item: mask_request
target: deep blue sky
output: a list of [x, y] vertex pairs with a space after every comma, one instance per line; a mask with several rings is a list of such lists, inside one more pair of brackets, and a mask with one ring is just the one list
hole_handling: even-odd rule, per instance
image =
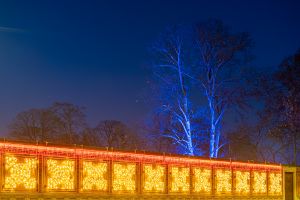
[[4, 1], [0, 0], [0, 135], [4, 135], [7, 131], [7, 125], [18, 112], [31, 108], [48, 106], [55, 101], [66, 101], [85, 106], [89, 122], [93, 125], [99, 120], [108, 119], [117, 119], [131, 123], [138, 120], [142, 120], [150, 108], [140, 97], [147, 86], [146, 82], [150, 73], [143, 67], [147, 60], [147, 48], [151, 43], [166, 26], [181, 23], [191, 23], [210, 18], [220, 18], [227, 24], [237, 31], [248, 31], [252, 36], [255, 42], [254, 53], [256, 57], [255, 64], [259, 67], [272, 67], [277, 65], [284, 57], [293, 53], [300, 47], [300, 1], [292, 0], [206, 0], [191, 1], [187, 0], [179, 1], [171, 0], [127, 1], [105, 1], [97, 0], [73, 1], [57, 0], [45, 1], [41, 0], [31, 1]]

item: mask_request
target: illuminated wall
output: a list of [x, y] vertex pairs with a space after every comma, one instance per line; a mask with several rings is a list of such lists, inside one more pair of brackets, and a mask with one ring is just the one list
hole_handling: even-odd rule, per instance
[[4, 190], [36, 190], [37, 188], [37, 164], [38, 162], [36, 157], [26, 157], [10, 155], [6, 155], [4, 156], [5, 162], [4, 161], [5, 168], [4, 172], [5, 176], [4, 181], [4, 187], [3, 185]]
[[191, 170], [193, 170], [193, 192], [196, 193], [205, 193], [210, 194], [212, 191], [212, 170], [207, 168], [195, 168], [195, 167]]
[[136, 192], [136, 164], [134, 163], [114, 163], [113, 166], [113, 173], [112, 186], [112, 190], [115, 192], [127, 192], [132, 193]]
[[260, 198], [277, 200], [281, 198], [283, 193], [282, 166], [278, 165], [261, 164], [212, 160], [193, 157], [140, 154], [136, 153], [108, 151], [95, 150], [91, 151], [80, 148], [75, 149], [44, 146], [7, 144], [3, 145], [0, 140], [0, 186], [0, 197], [4, 194], [14, 194], [15, 191], [26, 194], [35, 194], [42, 195], [59, 193], [64, 195], [66, 194], [99, 195], [110, 195], [123, 197], [121, 195], [151, 195], [164, 196], [170, 194], [173, 196], [184, 196], [192, 194], [196, 198], [203, 196], [212, 197], [209, 195], [214, 195], [221, 199], [226, 196], [235, 200], [235, 196], [240, 196], [237, 198], [258, 199]]
[[216, 193], [221, 194], [227, 194], [231, 193], [232, 189], [232, 172], [231, 170], [223, 169], [216, 169], [215, 172], [216, 191]]
[[190, 171], [189, 167], [183, 167], [171, 166], [170, 169], [170, 184], [171, 182], [170, 188], [170, 192], [175, 193], [182, 192], [180, 193], [185, 193], [189, 192], [190, 188]]
[[254, 171], [253, 174], [253, 194], [260, 194], [265, 195], [267, 192], [267, 173], [265, 172], [258, 172]]
[[47, 158], [46, 161], [46, 172], [47, 184], [46, 189], [52, 191], [61, 191], [59, 190], [66, 191], [74, 191], [75, 189], [75, 160], [67, 159], [61, 159]]
[[146, 165], [143, 165], [143, 191], [145, 192], [164, 193], [166, 189], [166, 167], [164, 166], [148, 164], [144, 164]]
[[81, 187], [82, 191], [87, 191], [85, 192], [92, 191], [108, 191], [108, 163], [104, 162], [82, 161], [82, 183]]

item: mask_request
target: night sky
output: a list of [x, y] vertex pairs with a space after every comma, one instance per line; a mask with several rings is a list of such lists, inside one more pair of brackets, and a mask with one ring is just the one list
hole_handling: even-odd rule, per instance
[[86, 114], [91, 125], [95, 125], [99, 121], [105, 119], [116, 119], [131, 123], [143, 120], [151, 108], [143, 98], [147, 89], [147, 82], [151, 73], [146, 67], [148, 60], [148, 47], [167, 26], [181, 23], [189, 24], [210, 18], [216, 18], [221, 19], [235, 31], [246, 31], [250, 33], [255, 43], [254, 54], [256, 58], [253, 66], [267, 69], [276, 67], [284, 57], [294, 53], [300, 46], [300, 1], [292, 0], [234, 0], [227, 0], [169, 1], [165, 0], [137, 1], [70, 1], [58, 0], [46, 1], [42, 0], [30, 1], [0, 1], [0, 135], [5, 135], [8, 130], [7, 126], [17, 113], [32, 108], [39, 108], [48, 106], [55, 101], [69, 102], [86, 107]]

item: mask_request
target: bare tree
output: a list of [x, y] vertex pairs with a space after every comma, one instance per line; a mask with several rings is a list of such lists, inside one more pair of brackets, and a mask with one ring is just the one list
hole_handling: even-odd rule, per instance
[[84, 144], [88, 145], [97, 146], [120, 149], [121, 150], [131, 150], [140, 149], [141, 147], [142, 142], [138, 134], [124, 124], [123, 122], [115, 120], [106, 120], [99, 122], [99, 123], [96, 127], [92, 129], [88, 129], [84, 132], [83, 139]]
[[[266, 105], [266, 109], [271, 112], [276, 114], [275, 123], [270, 135], [274, 139], [279, 140], [280, 144], [285, 144], [283, 151], [290, 151], [294, 158], [285, 158], [291, 161], [287, 163], [296, 165], [297, 163], [300, 135], [300, 80], [300, 49], [294, 55], [287, 58], [280, 64], [279, 69], [275, 74], [273, 82], [277, 82], [274, 87], [273, 94], [273, 99]], [[285, 152], [281, 154], [285, 156]]]
[[103, 142], [101, 138], [102, 137], [97, 134], [98, 133], [96, 129], [94, 128], [92, 128], [88, 127], [83, 130], [81, 143], [84, 145], [89, 146], [102, 147], [104, 146]]
[[[152, 50], [156, 56], [153, 71], [160, 81], [160, 85], [164, 87], [161, 104], [162, 111], [172, 116], [171, 121], [168, 131], [163, 136], [170, 138], [184, 149], [187, 154], [194, 155], [199, 144], [203, 144], [207, 137], [202, 137], [202, 133], [206, 133], [206, 121], [201, 118], [205, 116], [202, 108], [207, 107], [209, 119], [209, 157], [218, 157], [218, 152], [226, 143], [220, 143], [222, 136], [221, 132], [224, 113], [230, 108], [236, 109], [245, 107], [245, 97], [247, 93], [243, 89], [245, 85], [242, 75], [242, 66], [249, 61], [248, 51], [251, 45], [251, 41], [247, 33], [242, 33], [235, 34], [230, 32], [221, 21], [215, 20], [209, 20], [202, 23], [197, 24], [194, 31], [189, 31], [181, 26], [169, 29], [156, 44]], [[197, 94], [193, 93], [195, 86], [201, 92]], [[192, 105], [197, 105], [197, 113], [193, 109]], [[192, 96], [198, 96], [198, 100], [191, 98]], [[202, 119], [197, 122], [194, 122], [198, 119]], [[196, 36], [194, 39], [192, 35]], [[195, 114], [202, 113], [202, 115]]]
[[300, 80], [299, 82], [300, 73], [299, 56], [297, 62], [297, 52], [296, 54], [284, 60], [280, 66], [279, 69], [274, 72], [270, 73], [270, 71], [254, 75], [256, 80], [255, 87], [256, 104], [260, 104], [259, 108], [255, 108], [257, 111], [256, 122], [246, 126], [243, 123], [243, 127], [247, 127], [245, 131], [247, 132], [256, 148], [258, 159], [262, 161], [276, 162], [290, 164], [297, 164], [299, 144], [299, 129], [296, 128], [300, 126], [299, 121], [299, 103], [299, 94]]
[[243, 126], [237, 127], [234, 131], [229, 134], [227, 139], [228, 141], [228, 157], [237, 160], [245, 160], [243, 161], [252, 160], [257, 160], [257, 148], [253, 142], [251, 137], [253, 133], [248, 133], [252, 130], [251, 129], [243, 124]]
[[49, 108], [55, 115], [59, 120], [60, 122], [60, 138], [61, 138], [60, 142], [62, 142], [66, 144], [73, 144], [80, 141], [79, 139], [81, 134], [86, 127], [86, 122], [85, 118], [84, 109], [83, 108], [73, 104], [69, 103], [64, 103], [56, 102]]
[[26, 111], [25, 111], [18, 114], [10, 125], [9, 127], [11, 131], [10, 132], [10, 136], [16, 139], [20, 139], [34, 141], [39, 141], [43, 142], [48, 141], [55, 141], [59, 133], [59, 129], [60, 125], [59, 119], [55, 115], [55, 114], [48, 109], [31, 109]]
[[177, 146], [171, 138], [162, 136], [165, 134], [171, 134], [169, 128], [172, 127], [171, 122], [171, 116], [161, 112], [162, 111], [156, 111], [158, 112], [151, 113], [151, 115], [146, 119], [144, 124], [142, 128], [141, 127], [142, 134], [144, 134], [146, 138], [148, 143], [149, 151], [169, 153], [176, 153]]
[[162, 134], [162, 136], [172, 139], [174, 143], [180, 146], [185, 154], [191, 155], [195, 155], [196, 144], [194, 139], [196, 134], [195, 130], [193, 129], [192, 118], [193, 113], [190, 98], [190, 90], [189, 79], [187, 75], [189, 68], [187, 60], [187, 56], [189, 55], [187, 44], [185, 40], [186, 35], [184, 34], [185, 29], [181, 27], [172, 27], [167, 30], [153, 46], [151, 50], [155, 57], [152, 69], [161, 86], [160, 107], [159, 111], [164, 113], [170, 116], [170, 126]]
[[247, 52], [251, 44], [251, 41], [247, 33], [231, 33], [220, 20], [209, 20], [196, 25], [196, 41], [198, 52], [197, 52], [199, 60], [197, 64], [197, 76], [196, 78], [199, 82], [199, 87], [201, 92], [206, 97], [210, 119], [210, 138], [209, 157], [218, 157], [218, 152], [226, 143], [220, 143], [222, 135], [221, 127], [224, 114], [232, 104], [237, 107], [244, 103], [243, 99], [241, 97], [243, 94], [242, 90], [244, 85], [238, 82], [241, 80], [242, 65], [248, 60]]

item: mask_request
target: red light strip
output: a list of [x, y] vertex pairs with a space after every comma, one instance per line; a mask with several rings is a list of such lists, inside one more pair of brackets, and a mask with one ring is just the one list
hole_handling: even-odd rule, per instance
[[135, 162], [152, 163], [169, 164], [184, 165], [206, 167], [214, 166], [215, 167], [219, 167], [239, 169], [247, 169], [249, 170], [254, 169], [259, 170], [282, 171], [282, 165], [266, 164], [261, 164], [253, 163], [224, 161], [218, 160], [214, 160], [192, 157], [169, 156], [161, 155], [123, 152], [117, 151], [109, 151], [88, 149], [78, 148], [50, 147], [45, 145], [41, 145], [19, 144], [8, 142], [0, 142], [0, 153], [11, 153], [33, 155], [55, 156], [62, 157], [74, 157], [94, 159], [111, 160]]

